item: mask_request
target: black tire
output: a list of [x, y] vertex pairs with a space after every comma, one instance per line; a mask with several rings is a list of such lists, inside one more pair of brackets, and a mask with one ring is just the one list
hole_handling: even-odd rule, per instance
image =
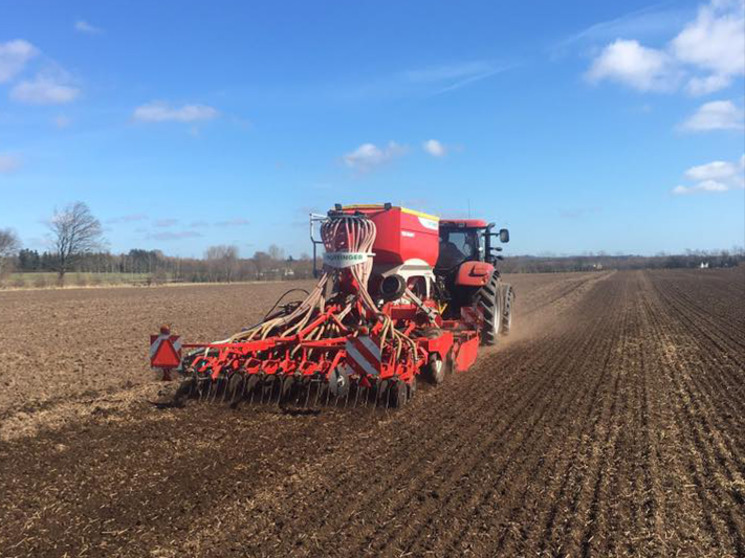
[[512, 309], [515, 296], [513, 288], [508, 284], [503, 284], [501, 289], [502, 293], [502, 314], [501, 335], [505, 336], [509, 335], [512, 324]]
[[476, 298], [478, 307], [481, 311], [484, 319], [484, 322], [481, 333], [481, 344], [489, 346], [496, 345], [502, 324], [502, 310], [501, 283], [499, 275], [495, 270], [488, 283], [481, 288], [477, 294]]

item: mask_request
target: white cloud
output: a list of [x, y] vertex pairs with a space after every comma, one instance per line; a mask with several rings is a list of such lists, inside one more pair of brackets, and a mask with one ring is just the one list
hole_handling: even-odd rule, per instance
[[677, 195], [682, 195], [700, 192], [723, 192], [727, 191], [731, 188], [723, 183], [711, 180], [707, 181], [704, 181], [693, 186], [685, 186], [679, 185], [674, 188], [672, 192]]
[[732, 101], [726, 100], [709, 102], [704, 104], [692, 115], [684, 122], [680, 126], [681, 130], [692, 131], [704, 131], [730, 129], [737, 130], [742, 130], [745, 126], [745, 111], [741, 108], [737, 107]]
[[671, 191], [677, 195], [699, 193], [716, 193], [745, 188], [745, 154], [737, 162], [717, 161], [689, 168], [685, 173], [685, 177], [690, 180], [697, 183], [689, 186], [678, 185]]
[[194, 104], [177, 107], [172, 107], [168, 103], [160, 101], [155, 101], [136, 108], [133, 113], [133, 119], [142, 122], [164, 122], [168, 121], [185, 122], [192, 122], [215, 119], [219, 114], [218, 111], [212, 107], [205, 105]]
[[0, 83], [6, 82], [10, 80], [22, 71], [28, 61], [32, 58], [37, 55], [39, 51], [30, 43], [24, 40], [19, 39], [0, 44]]
[[711, 4], [700, 7], [696, 19], [685, 27], [672, 41], [671, 49], [677, 59], [682, 62], [690, 64], [710, 74], [703, 78], [697, 77], [692, 78], [688, 85], [689, 92], [696, 94], [703, 94], [718, 90], [729, 85], [732, 77], [745, 74], [745, 3], [741, 0], [713, 0]]
[[430, 139], [423, 143], [423, 149], [429, 154], [435, 157], [441, 157], [445, 156], [447, 152], [447, 148], [439, 141], [434, 139]]
[[406, 147], [390, 141], [387, 146], [380, 148], [371, 143], [367, 143], [360, 145], [357, 149], [350, 153], [346, 154], [343, 158], [347, 166], [361, 172], [368, 172], [388, 162], [398, 156], [403, 155], [406, 151]]
[[735, 77], [745, 75], [745, 0], [712, 0], [699, 8], [696, 18], [690, 22], [663, 48], [658, 49], [645, 47], [635, 40], [619, 39], [607, 45], [595, 59], [586, 75], [591, 82], [598, 82], [606, 79], [622, 83], [641, 91], [654, 91], [667, 92], [677, 90], [685, 76], [687, 92], [693, 95], [703, 95], [728, 87]]
[[685, 176], [690, 179], [699, 181], [708, 180], [712, 180], [727, 179], [737, 175], [738, 167], [735, 163], [721, 161], [715, 161], [710, 163], [692, 167], [685, 172]]
[[731, 83], [731, 79], [729, 76], [719, 75], [712, 75], [704, 77], [694, 77], [689, 80], [686, 86], [686, 89], [688, 93], [694, 96], [702, 96], [717, 91], [726, 87]]
[[15, 155], [7, 153], [0, 153], [0, 174], [10, 173], [20, 168], [21, 164], [21, 161], [19, 157]]
[[75, 30], [82, 33], [94, 35], [103, 33], [103, 29], [92, 25], [83, 19], [76, 21], [74, 26]]
[[641, 91], [666, 91], [676, 88], [679, 77], [672, 58], [666, 52], [645, 47], [635, 40], [625, 40], [619, 39], [604, 48], [602, 52], [594, 61], [586, 76], [589, 81], [596, 83], [606, 79], [628, 85]]
[[59, 70], [40, 72], [34, 80], [25, 80], [15, 85], [10, 92], [10, 97], [16, 101], [28, 104], [46, 105], [55, 104], [65, 104], [73, 101], [79, 96], [80, 90], [70, 84], [70, 78], [66, 72]]

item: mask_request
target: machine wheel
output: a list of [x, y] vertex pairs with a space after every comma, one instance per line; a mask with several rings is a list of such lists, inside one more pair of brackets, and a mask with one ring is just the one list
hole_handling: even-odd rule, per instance
[[488, 283], [481, 288], [476, 297], [477, 304], [483, 315], [484, 319], [481, 335], [481, 341], [482, 345], [496, 345], [503, 321], [502, 306], [502, 299], [500, 291], [501, 285], [499, 274], [495, 271], [492, 275]]
[[437, 354], [430, 354], [426, 369], [426, 377], [429, 382], [433, 384], [438, 385], [444, 381], [447, 365]]
[[509, 283], [502, 285], [502, 298], [503, 306], [502, 315], [501, 334], [505, 336], [509, 335], [512, 323], [512, 306], [515, 296], [514, 291]]

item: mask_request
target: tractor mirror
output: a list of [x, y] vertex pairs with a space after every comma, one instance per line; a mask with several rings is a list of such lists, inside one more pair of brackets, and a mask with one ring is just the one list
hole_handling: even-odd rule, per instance
[[508, 243], [509, 241], [509, 233], [508, 229], [500, 229], [499, 234], [499, 236], [500, 242], [504, 243]]

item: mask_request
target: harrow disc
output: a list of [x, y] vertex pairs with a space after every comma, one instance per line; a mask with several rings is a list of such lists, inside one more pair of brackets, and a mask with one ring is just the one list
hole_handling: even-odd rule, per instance
[[227, 389], [228, 397], [228, 401], [232, 409], [237, 407], [244, 396], [244, 392], [246, 381], [245, 375], [241, 372], [236, 372], [230, 377]]
[[338, 398], [344, 398], [349, 394], [350, 384], [349, 376], [346, 370], [338, 366], [331, 374], [329, 378], [329, 385], [328, 387], [330, 394]]
[[391, 384], [389, 388], [391, 400], [391, 407], [396, 408], [401, 408], [407, 403], [408, 399], [409, 388], [407, 384], [400, 380], [398, 380]]

